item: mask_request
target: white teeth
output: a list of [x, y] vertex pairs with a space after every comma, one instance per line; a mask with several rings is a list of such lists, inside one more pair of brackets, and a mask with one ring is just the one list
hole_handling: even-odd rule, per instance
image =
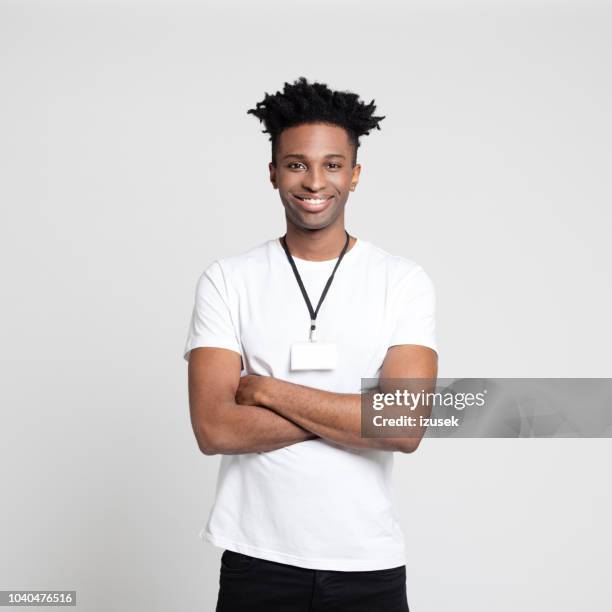
[[322, 203], [327, 200], [325, 199], [321, 199], [303, 198], [298, 198], [301, 199], [303, 201], [313, 204], [318, 204]]

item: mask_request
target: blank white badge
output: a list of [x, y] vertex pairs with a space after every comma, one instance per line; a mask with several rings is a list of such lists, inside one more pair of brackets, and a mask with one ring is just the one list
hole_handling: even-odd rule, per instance
[[290, 362], [292, 371], [299, 370], [332, 370], [336, 368], [337, 364], [337, 344], [306, 341], [304, 342], [297, 342], [291, 345]]

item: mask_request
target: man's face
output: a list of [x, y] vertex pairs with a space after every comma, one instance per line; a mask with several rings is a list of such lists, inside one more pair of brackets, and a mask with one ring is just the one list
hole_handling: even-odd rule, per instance
[[337, 222], [342, 216], [349, 194], [356, 186], [361, 168], [359, 164], [352, 166], [354, 151], [345, 128], [317, 123], [286, 128], [280, 135], [277, 141], [276, 156], [276, 166], [270, 163], [270, 179], [275, 189], [278, 189], [288, 220], [301, 229], [314, 230], [325, 228]]

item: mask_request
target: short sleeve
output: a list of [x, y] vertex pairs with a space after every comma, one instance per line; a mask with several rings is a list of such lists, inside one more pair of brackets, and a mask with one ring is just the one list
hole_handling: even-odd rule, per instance
[[186, 342], [183, 353], [184, 359], [188, 361], [191, 350], [198, 347], [212, 347], [229, 349], [241, 354], [240, 343], [233, 323], [223, 271], [218, 261], [214, 261], [202, 274], [197, 282], [194, 306]]
[[417, 266], [413, 271], [409, 272], [398, 284], [394, 310], [394, 328], [391, 335], [389, 346], [411, 344], [426, 346], [437, 352], [437, 346], [435, 324], [436, 299], [434, 286], [430, 278], [421, 267]]

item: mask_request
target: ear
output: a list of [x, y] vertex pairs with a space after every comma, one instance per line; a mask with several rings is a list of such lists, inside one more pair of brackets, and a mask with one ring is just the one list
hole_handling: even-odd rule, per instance
[[353, 169], [350, 190], [354, 191], [358, 183], [361, 170], [361, 165], [357, 163]]
[[275, 189], [277, 189], [278, 188], [276, 180], [276, 168], [272, 161], [271, 163], [270, 161], [269, 165], [270, 181]]

